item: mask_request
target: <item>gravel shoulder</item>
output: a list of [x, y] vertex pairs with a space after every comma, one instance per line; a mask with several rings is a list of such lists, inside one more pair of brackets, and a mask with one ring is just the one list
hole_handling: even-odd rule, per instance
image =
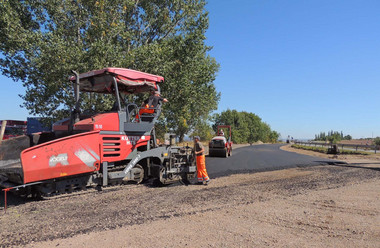
[[152, 187], [145, 185], [133, 185], [109, 187], [100, 192], [93, 190], [50, 198], [42, 201], [15, 202], [5, 214], [0, 213], [0, 247], [153, 247], [327, 247], [380, 247], [380, 199], [379, 195], [380, 181], [380, 165], [378, 160], [360, 162], [358, 158], [345, 158], [355, 160], [355, 164], [317, 166], [256, 173], [237, 174], [224, 177], [214, 178], [209, 186], [191, 185], [175, 185], [168, 187]]

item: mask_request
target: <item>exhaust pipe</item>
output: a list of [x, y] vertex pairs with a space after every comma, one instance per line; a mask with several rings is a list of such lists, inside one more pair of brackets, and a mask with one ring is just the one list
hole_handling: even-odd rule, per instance
[[80, 116], [79, 118], [80, 111], [80, 107], [79, 90], [80, 92], [79, 85], [79, 73], [73, 70], [70, 71], [75, 75], [75, 82], [73, 82], [74, 86], [74, 87], [75, 107], [71, 114], [69, 129], [69, 133], [72, 134], [74, 124], [80, 121]]
[[79, 75], [76, 71], [72, 70], [71, 72], [75, 75], [76, 79], [74, 85], [75, 83], [74, 87], [75, 101], [76, 102], [75, 106], [74, 115], [75, 115], [74, 122], [75, 123], [79, 121], [79, 115], [80, 111], [79, 107], [80, 103], [79, 94]]

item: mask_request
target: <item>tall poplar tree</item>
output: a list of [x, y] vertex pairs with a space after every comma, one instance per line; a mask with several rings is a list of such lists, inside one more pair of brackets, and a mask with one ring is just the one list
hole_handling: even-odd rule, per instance
[[[25, 107], [30, 114], [59, 119], [68, 115], [73, 105], [72, 86], [68, 79], [71, 70], [82, 72], [109, 67], [120, 67], [133, 69], [164, 76], [165, 82], [162, 87], [162, 93], [170, 102], [164, 105], [164, 124], [183, 138], [184, 134], [206, 118], [217, 106], [220, 96], [213, 83], [219, 64], [207, 54], [211, 48], [205, 44], [205, 33], [208, 27], [208, 17], [204, 0], [27, 0], [19, 1], [11, 0], [0, 0], [0, 69], [2, 74], [22, 83], [26, 90], [22, 97]], [[93, 94], [86, 94], [82, 102], [82, 108], [99, 112], [111, 108], [112, 102], [109, 96], [97, 96]]]

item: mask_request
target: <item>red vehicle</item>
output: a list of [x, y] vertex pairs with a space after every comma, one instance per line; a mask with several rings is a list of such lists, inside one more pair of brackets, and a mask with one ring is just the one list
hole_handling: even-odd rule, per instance
[[[209, 156], [211, 157], [218, 156], [227, 157], [232, 155], [232, 149], [231, 130], [231, 126], [229, 125], [219, 125], [217, 128], [217, 136], [213, 137], [211, 141], [209, 143]], [[224, 133], [223, 128], [228, 130], [227, 138]]]
[[[4, 140], [8, 139], [27, 134], [26, 133], [27, 127], [27, 123], [26, 121], [12, 120], [7, 120], [6, 123], [5, 131], [3, 135], [3, 140]], [[0, 121], [0, 128], [2, 125], [3, 121]]]
[[[159, 146], [156, 141], [155, 124], [161, 112], [161, 104], [155, 107], [153, 113], [139, 117], [140, 109], [134, 102], [127, 102], [127, 95], [160, 90], [159, 84], [165, 82], [163, 77], [133, 70], [118, 68], [105, 68], [105, 69], [87, 72], [79, 75], [73, 71], [75, 75], [70, 78], [74, 85], [75, 106], [70, 117], [57, 122], [53, 126], [53, 131], [18, 137], [11, 140], [2, 142], [0, 146], [0, 186], [7, 190], [16, 189], [25, 195], [32, 195], [37, 196], [70, 191], [90, 186], [101, 186], [131, 182], [139, 183], [143, 180], [151, 178], [157, 180], [162, 184], [167, 184], [182, 180], [186, 181], [194, 177], [196, 169], [192, 153], [192, 148], [171, 145]], [[88, 115], [82, 114], [80, 108], [80, 96], [86, 92], [114, 95], [115, 101], [115, 107], [107, 112]]]

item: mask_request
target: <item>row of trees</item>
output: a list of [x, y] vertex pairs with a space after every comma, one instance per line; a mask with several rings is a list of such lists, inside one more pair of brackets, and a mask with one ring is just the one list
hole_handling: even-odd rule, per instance
[[[215, 114], [213, 118], [215, 124], [211, 127], [215, 133], [218, 125], [231, 125], [232, 133], [232, 141], [235, 143], [253, 143], [258, 141], [267, 142], [276, 142], [279, 138], [280, 134], [278, 132], [271, 130], [270, 126], [266, 123], [261, 120], [261, 118], [253, 113], [245, 112], [246, 111], [240, 112], [236, 110], [229, 110], [221, 112], [220, 114]], [[211, 137], [207, 137], [207, 129], [203, 128], [204, 131], [196, 134], [203, 135], [206, 140]], [[224, 130], [226, 135], [228, 130]]]
[[314, 140], [317, 141], [329, 141], [333, 143], [335, 143], [342, 140], [351, 140], [353, 136], [349, 135], [344, 135], [342, 131], [341, 132], [330, 130], [327, 134], [327, 136], [325, 132], [320, 132], [320, 134], [316, 134]]
[[[169, 99], [169, 103], [165, 104], [158, 129], [164, 132], [169, 131], [177, 133], [182, 141], [186, 134], [193, 130], [200, 130], [205, 133], [210, 133], [209, 116], [217, 107], [220, 97], [214, 84], [219, 65], [214, 58], [207, 54], [212, 48], [205, 44], [205, 34], [209, 24], [208, 13], [205, 9], [206, 0], [60, 0], [26, 0], [22, 1], [0, 0], [0, 69], [2, 74], [22, 83], [26, 90], [22, 97], [26, 109], [33, 115], [58, 119], [68, 116], [74, 105], [72, 86], [67, 80], [71, 70], [82, 72], [109, 67], [118, 67], [134, 69], [164, 76], [165, 82], [162, 86], [163, 96]], [[276, 139], [278, 134], [272, 132], [267, 124], [261, 122], [260, 118], [253, 114], [227, 111], [216, 116], [216, 123], [233, 124], [235, 142], [252, 142], [258, 140], [267, 141]], [[113, 100], [110, 96], [89, 94], [82, 96], [81, 109], [101, 112], [112, 108]], [[231, 115], [233, 122], [229, 122]]]

